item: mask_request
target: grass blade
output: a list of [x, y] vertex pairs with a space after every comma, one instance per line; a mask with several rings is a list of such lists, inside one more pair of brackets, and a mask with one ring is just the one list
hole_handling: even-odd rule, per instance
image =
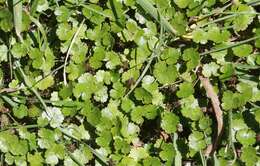
[[176, 153], [174, 161], [175, 161], [175, 165], [177, 166], [181, 166], [182, 164], [182, 157], [180, 151], [179, 152], [177, 143], [178, 135], [177, 133], [174, 133], [173, 138], [174, 150], [175, 148]]
[[22, 28], [22, 2], [24, 1], [20, 0], [13, 0], [13, 17], [15, 30], [17, 35], [20, 40], [21, 42], [22, 40], [21, 34]]
[[237, 63], [236, 65], [235, 63], [233, 64], [236, 68], [240, 69], [249, 70], [255, 70], [260, 69], [260, 66], [258, 65], [253, 65], [241, 64]]
[[200, 150], [199, 153], [201, 160], [202, 166], [207, 166], [206, 160], [203, 154], [202, 150]]
[[112, 20], [113, 18], [112, 19], [111, 15], [109, 15], [102, 11], [99, 11], [89, 5], [88, 6], [88, 2], [87, 4], [81, 4], [81, 6], [96, 14], [100, 15], [104, 17], [106, 17]]
[[255, 0], [257, 1], [251, 1], [247, 3], [247, 4], [251, 6], [255, 6], [259, 5], [260, 1], [260, 0]]
[[0, 98], [1, 98], [12, 107], [14, 108], [18, 107], [18, 104], [16, 103], [11, 99], [7, 96], [3, 95], [1, 95]]
[[109, 0], [110, 5], [115, 18], [115, 21], [118, 26], [122, 28], [124, 28], [124, 27], [120, 21], [120, 19], [118, 15], [118, 13], [115, 6], [114, 1], [115, 0]]
[[150, 15], [159, 23], [165, 28], [165, 30], [174, 35], [178, 34], [177, 33], [177, 29], [176, 31], [172, 26], [161, 14], [159, 15], [158, 11], [149, 1], [145, 0], [137, 0], [136, 2]]
[[35, 13], [37, 8], [38, 2], [40, 0], [33, 0], [31, 4], [30, 16], [31, 14], [33, 16]]
[[67, 153], [72, 160], [79, 166], [84, 166], [73, 154], [69, 151], [67, 151]]
[[[47, 49], [48, 43], [47, 36], [43, 26], [42, 25], [39, 21], [40, 20], [38, 20], [32, 16], [31, 15], [27, 10], [26, 13], [29, 17], [32, 22], [36, 25], [41, 33], [41, 34], [43, 38], [43, 46], [41, 48], [42, 51], [45, 51], [46, 47]], [[42, 43], [39, 43], [39, 45], [40, 47]]]

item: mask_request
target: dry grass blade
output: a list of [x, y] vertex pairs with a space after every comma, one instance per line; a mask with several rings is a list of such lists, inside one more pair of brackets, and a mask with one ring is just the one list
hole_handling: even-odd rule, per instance
[[0, 94], [3, 93], [12, 93], [18, 91], [18, 89], [12, 88], [4, 88], [0, 89]]
[[17, 35], [22, 42], [21, 32], [22, 30], [22, 2], [24, 1], [20, 0], [13, 0], [13, 17], [15, 29]]
[[198, 76], [200, 80], [202, 85], [206, 91], [208, 97], [210, 98], [215, 115], [217, 122], [217, 135], [213, 144], [214, 145], [209, 145], [205, 152], [206, 157], [207, 156], [211, 154], [215, 151], [216, 148], [220, 138], [222, 134], [223, 128], [223, 118], [222, 111], [220, 107], [220, 102], [218, 97], [214, 90], [212, 85], [210, 82], [209, 78], [203, 76], [201, 72], [198, 72]]
[[145, 0], [137, 0], [136, 2], [150, 15], [159, 23], [164, 27], [164, 29], [170, 33], [175, 35], [177, 32], [178, 31], [174, 29], [171, 25], [162, 15], [158, 13], [158, 11], [149, 1]]
[[72, 39], [70, 44], [66, 55], [64, 64], [63, 77], [64, 82], [65, 86], [67, 86], [66, 73], [66, 68], [68, 59], [73, 45], [76, 41], [78, 35], [81, 29], [82, 28], [85, 21], [85, 18], [81, 23], [79, 27], [75, 33]]

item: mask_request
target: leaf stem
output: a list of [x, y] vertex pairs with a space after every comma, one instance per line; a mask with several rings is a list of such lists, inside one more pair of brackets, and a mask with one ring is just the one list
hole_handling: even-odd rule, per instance
[[204, 156], [201, 149], [200, 151], [199, 151], [199, 152], [201, 159], [202, 164], [203, 166], [207, 166], [207, 164]]
[[223, 11], [229, 7], [234, 3], [231, 2], [226, 5], [218, 9], [216, 9], [209, 13], [201, 16], [201, 18], [199, 18], [194, 22], [198, 22], [203, 20], [209, 17], [214, 15], [218, 15], [221, 11]]
[[197, 26], [200, 27], [204, 27], [208, 25], [222, 21], [230, 18], [235, 17], [239, 15], [259, 15], [260, 13], [258, 12], [219, 12], [219, 14], [229, 14], [229, 15], [219, 18], [209, 22], [202, 25]]
[[202, 25], [197, 26], [200, 27], [198, 28], [204, 27], [208, 25], [222, 21], [233, 17], [237, 16], [237, 14], [231, 14], [233, 15], [228, 15], [214, 20], [206, 23]]
[[50, 116], [48, 112], [47, 113], [48, 108], [44, 101], [38, 92], [33, 86], [32, 88], [32, 84], [29, 79], [26, 75], [21, 67], [20, 63], [21, 62], [17, 61], [15, 63], [16, 66], [19, 70], [23, 79], [24, 79], [24, 82], [29, 89], [34, 93], [43, 106], [45, 110], [44, 111], [46, 112], [47, 116], [51, 117]]
[[[143, 71], [132, 88], [131, 89], [124, 97], [125, 97], [129, 96], [142, 80], [146, 73], [150, 67], [154, 58], [158, 57], [159, 53], [160, 53], [160, 49], [163, 43], [163, 34], [164, 28], [165, 27], [161, 26], [160, 36], [159, 41], [159, 43], [155, 45], [155, 48], [153, 50], [152, 55], [151, 55], [149, 60]], [[162, 22], [161, 23], [162, 25]]]
[[60, 66], [48, 73], [49, 74], [44, 75], [44, 77], [43, 77], [37, 81], [32, 85], [33, 86], [29, 88], [31, 88], [35, 86], [40, 82], [49, 76], [52, 75], [59, 70], [67, 66], [64, 65], [64, 64]]
[[22, 125], [8, 126], [1, 129], [0, 128], [0, 132], [5, 131], [11, 129], [25, 128], [29, 129], [34, 128], [39, 128], [39, 125], [37, 124], [34, 124], [30, 125]]
[[[51, 104], [57, 106], [55, 105], [66, 107], [78, 107], [78, 106], [82, 107], [84, 104], [82, 102], [76, 101], [66, 101], [62, 100], [54, 101], [43, 99], [44, 102], [48, 104]], [[17, 99], [16, 98], [15, 102], [19, 103], [23, 103], [25, 102], [21, 101], [22, 99], [29, 100], [36, 103], [40, 102], [40, 101], [32, 99], [28, 99], [28, 97], [26, 97], [15, 94], [16, 95], [9, 95], [5, 97], [11, 96], [10, 97], [16, 97]], [[10, 98], [8, 99], [12, 100]]]
[[156, 56], [155, 57], [156, 53], [154, 52], [153, 52], [150, 59], [145, 67], [143, 71], [132, 88], [131, 89], [124, 97], [125, 97], [129, 96], [138, 85], [142, 80], [146, 73], [150, 67], [153, 60]]
[[[91, 147], [87, 144], [84, 142], [80, 140], [79, 140], [73, 136], [64, 131], [65, 130], [61, 127], [58, 127], [58, 128], [64, 135], [68, 136], [68, 137], [83, 143], [86, 144], [86, 145], [96, 157], [98, 157], [101, 161], [107, 165], [107, 160], [105, 159]], [[17, 60], [15, 63], [16, 66], [19, 70], [23, 78], [26, 85], [30, 87], [32, 85], [28, 78], [25, 74], [21, 67], [20, 68], [20, 64]], [[48, 109], [47, 106], [44, 101], [36, 90], [37, 89], [31, 88], [32, 91], [40, 101], [44, 107], [45, 109], [45, 113], [46, 111], [47, 116], [52, 117], [48, 114], [47, 109]]]
[[[229, 14], [234, 13], [234, 14], [237, 13], [243, 13], [241, 12], [224, 12], [224, 10], [231, 6], [233, 3], [234, 2], [231, 2], [221, 8], [220, 9], [216, 9], [211, 12], [208, 14], [201, 16], [202, 17], [195, 21], [197, 22], [201, 21], [211, 16], [216, 15], [228, 13], [231, 13]], [[251, 6], [255, 6], [259, 5], [258, 2], [259, 4], [260, 0], [257, 0], [253, 2], [248, 2], [247, 5]], [[199, 26], [201, 27], [205, 26], [203, 25], [204, 26]], [[256, 12], [255, 14], [257, 14]]]
[[71, 135], [64, 130], [64, 128], [59, 127], [58, 129], [66, 136], [72, 139], [76, 140], [81, 143], [84, 143], [96, 157], [100, 159], [100, 161], [104, 163], [105, 165], [109, 165], [107, 161], [107, 159], [102, 156], [97, 152], [90, 146], [85, 142], [81, 140], [79, 140], [75, 137]]
[[200, 56], [202, 56], [217, 52], [225, 50], [231, 48], [247, 43], [255, 40], [260, 38], [260, 36], [257, 36], [241, 41], [238, 42], [224, 47], [210, 50], [206, 52], [200, 53]]

